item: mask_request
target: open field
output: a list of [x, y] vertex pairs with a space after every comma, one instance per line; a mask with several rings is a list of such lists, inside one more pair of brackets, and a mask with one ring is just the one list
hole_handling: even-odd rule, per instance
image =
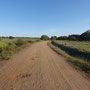
[[74, 41], [62, 40], [56, 40], [55, 42], [59, 44], [64, 45], [70, 47], [75, 48], [81, 51], [90, 52], [90, 42], [88, 41]]
[[82, 41], [84, 42], [76, 41], [70, 41], [62, 40], [64, 41], [60, 40], [55, 40], [57, 41], [53, 41], [52, 44], [54, 44], [54, 45], [59, 47], [59, 48], [63, 50], [70, 55], [74, 57], [77, 57], [89, 62], [90, 60], [90, 42], [88, 42]]
[[74, 69], [69, 63], [67, 63], [63, 57], [58, 55], [52, 50], [48, 47], [47, 42], [48, 41], [44, 41], [36, 43], [31, 46], [24, 49], [20, 52], [18, 53], [9, 60], [8, 63], [4, 64], [1, 68], [0, 66], [0, 90], [90, 90], [90, 80], [84, 76], [83, 75], [83, 74]]

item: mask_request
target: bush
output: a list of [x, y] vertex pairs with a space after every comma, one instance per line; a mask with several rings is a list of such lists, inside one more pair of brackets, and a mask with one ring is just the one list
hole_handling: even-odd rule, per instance
[[23, 39], [19, 39], [14, 43], [18, 46], [21, 46], [26, 43], [25, 42]]
[[49, 37], [46, 35], [42, 35], [41, 38], [41, 40], [49, 40]]
[[31, 40], [26, 41], [29, 43], [33, 43], [35, 41]]
[[8, 60], [12, 54], [13, 54], [16, 47], [17, 46], [13, 43], [8, 43], [8, 46], [0, 48], [0, 59], [4, 60]]

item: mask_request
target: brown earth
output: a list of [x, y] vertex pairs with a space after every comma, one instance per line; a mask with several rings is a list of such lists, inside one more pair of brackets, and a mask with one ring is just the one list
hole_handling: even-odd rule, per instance
[[0, 68], [0, 90], [90, 90], [90, 80], [89, 80], [82, 75], [76, 70], [68, 63], [64, 60], [64, 58], [58, 55], [52, 50], [48, 47], [47, 42], [39, 42], [32, 45], [32, 46], [22, 50], [22, 51], [13, 56], [10, 60], [1, 67]]

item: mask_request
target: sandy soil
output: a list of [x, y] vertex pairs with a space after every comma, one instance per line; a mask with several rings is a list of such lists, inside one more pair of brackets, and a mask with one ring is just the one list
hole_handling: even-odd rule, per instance
[[37, 43], [32, 45], [32, 46], [22, 50], [22, 51], [13, 56], [8, 62], [1, 67], [0, 68], [0, 90], [90, 90], [90, 81], [82, 76], [78, 71], [74, 69], [71, 65], [64, 60], [64, 58], [58, 55], [52, 50], [48, 47], [47, 42], [39, 42]]

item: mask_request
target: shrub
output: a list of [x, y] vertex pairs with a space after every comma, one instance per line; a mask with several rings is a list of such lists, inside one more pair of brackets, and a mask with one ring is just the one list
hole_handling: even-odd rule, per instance
[[49, 40], [49, 37], [46, 35], [42, 35], [41, 38], [41, 40]]
[[33, 43], [35, 41], [30, 40], [26, 41], [29, 43]]
[[16, 47], [14, 43], [9, 43], [8, 46], [0, 48], [0, 59], [4, 60], [8, 60], [13, 53], [14, 53], [15, 47]]
[[18, 46], [21, 46], [26, 43], [25, 42], [23, 39], [19, 39], [14, 43]]

